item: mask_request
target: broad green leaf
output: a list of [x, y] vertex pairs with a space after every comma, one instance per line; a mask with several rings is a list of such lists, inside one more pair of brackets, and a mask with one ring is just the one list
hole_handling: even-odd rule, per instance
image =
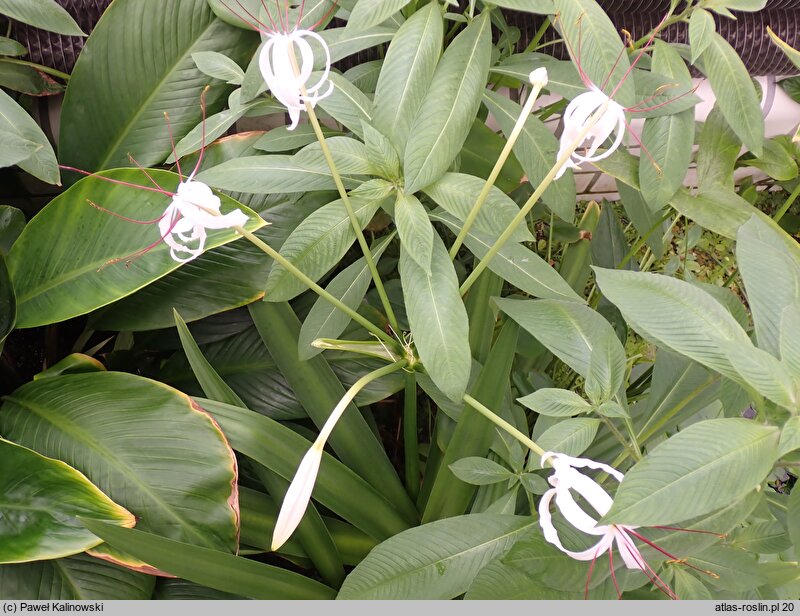
[[0, 13], [19, 21], [37, 28], [69, 36], [87, 36], [67, 11], [54, 0], [0, 0]]
[[673, 578], [673, 589], [678, 597], [682, 600], [711, 600], [712, 596], [708, 588], [693, 574], [679, 567], [672, 568]]
[[677, 211], [698, 224], [704, 228], [728, 238], [735, 239], [739, 228], [756, 213], [756, 209], [732, 190], [718, 188], [705, 193], [701, 192], [695, 196], [690, 195], [688, 191], [680, 188], [670, 201], [670, 205]]
[[445, 172], [459, 152], [465, 141], [479, 106], [489, 67], [491, 52], [491, 37], [489, 15], [485, 12], [457, 36], [448, 47], [436, 68], [432, 82], [419, 107], [419, 112], [411, 126], [404, 154], [405, 192], [411, 194], [437, 180]]
[[397, 181], [400, 177], [400, 161], [397, 152], [386, 136], [372, 126], [366, 124], [361, 127], [365, 140], [366, 151], [373, 169], [377, 174], [386, 179], [392, 181]]
[[406, 252], [428, 276], [431, 272], [431, 263], [433, 248], [433, 237], [435, 232], [428, 217], [428, 212], [415, 196], [398, 193], [397, 199], [394, 206], [394, 218], [400, 240]]
[[620, 344], [612, 327], [599, 313], [580, 303], [546, 299], [533, 301], [529, 300], [496, 299], [497, 306], [581, 376], [587, 377], [590, 369], [590, 357], [595, 346], [605, 338], [614, 338]]
[[779, 328], [779, 354], [781, 360], [794, 375], [796, 378], [800, 378], [800, 302], [795, 302], [785, 307], [780, 319]]
[[0, 563], [16, 563], [55, 558], [75, 554], [98, 545], [100, 541], [75, 520], [75, 516], [84, 516], [130, 527], [136, 522], [132, 514], [112, 501], [83, 475], [63, 462], [45, 457], [25, 447], [0, 439], [0, 465], [2, 481], [0, 503]]
[[24, 94], [32, 96], [46, 96], [62, 93], [65, 88], [31, 66], [12, 63], [12, 59], [0, 57], [0, 86]]
[[591, 405], [580, 396], [572, 391], [554, 388], [543, 388], [516, 400], [525, 406], [539, 414], [554, 417], [569, 417], [583, 413], [591, 412]]
[[[4, 91], [0, 90], [0, 141], [4, 148], [7, 142], [13, 153], [13, 147], [28, 149], [28, 142], [35, 144], [40, 149], [34, 149], [27, 158], [18, 158], [16, 162], [23, 170], [44, 181], [51, 184], [60, 184], [60, 178], [57, 159], [51, 145], [41, 129], [31, 117], [9, 96]], [[9, 157], [10, 153], [3, 153], [2, 157]]]
[[798, 380], [792, 376], [788, 368], [772, 355], [758, 348], [753, 347], [749, 348], [734, 344], [727, 344], [722, 346], [727, 353], [733, 366], [737, 371], [744, 383], [748, 385], [763, 396], [785, 408], [793, 410], [797, 408], [798, 394]]
[[698, 555], [690, 557], [689, 562], [702, 570], [711, 570], [716, 575], [705, 577], [709, 584], [723, 590], [741, 592], [761, 585], [767, 581], [759, 571], [757, 558], [745, 551], [728, 546], [718, 545], [709, 548]]
[[584, 387], [587, 395], [594, 404], [601, 404], [610, 400], [620, 392], [624, 384], [626, 372], [626, 359], [624, 349], [616, 337], [603, 336], [599, 338], [597, 342], [593, 347], [591, 352], [589, 370]]
[[[315, 142], [317, 138], [311, 124], [300, 124], [291, 131], [287, 126], [279, 126], [269, 131], [254, 144], [255, 148], [268, 152], [283, 152], [296, 149], [301, 148]], [[326, 127], [322, 127], [323, 133], [326, 137], [337, 135], [338, 133]]]
[[[606, 14], [594, 0], [555, 0], [554, 4], [558, 18], [556, 25], [568, 44], [573, 62], [580, 67], [591, 81], [606, 92], [616, 91], [614, 98], [622, 105], [629, 106], [634, 105], [634, 85], [632, 80], [627, 79], [627, 73], [630, 64], [618, 32]], [[575, 57], [574, 53], [580, 53], [582, 57]]]
[[689, 21], [689, 38], [691, 54], [691, 63], [695, 64], [697, 60], [711, 41], [711, 34], [716, 32], [716, 28], [713, 16], [707, 11], [701, 8], [695, 8], [692, 12]]
[[474, 485], [489, 485], [508, 480], [517, 476], [510, 470], [498, 463], [486, 458], [476, 457], [467, 457], [459, 460], [448, 466], [456, 477], [465, 482]]
[[776, 554], [791, 548], [792, 544], [785, 525], [776, 520], [752, 523], [744, 528], [737, 529], [729, 543], [734, 547], [743, 549], [750, 553], [769, 554]]
[[795, 416], [787, 420], [782, 430], [778, 451], [779, 455], [783, 456], [792, 451], [800, 449], [800, 417]]
[[[148, 183], [138, 169], [120, 169], [83, 179], [52, 201], [30, 221], [9, 254], [8, 265], [17, 296], [18, 310], [18, 327], [30, 327], [59, 321], [86, 313], [128, 295], [176, 269], [180, 265], [169, 256], [169, 246], [160, 241], [156, 224], [137, 224], [118, 218], [124, 216], [135, 219], [155, 219], [162, 215], [171, 199], [155, 191], [135, 188]], [[249, 216], [247, 228], [252, 231], [266, 224], [256, 214], [224, 195], [220, 195], [224, 212], [239, 208]], [[208, 232], [207, 250], [239, 238], [232, 228]], [[175, 173], [151, 169], [150, 176], [168, 191], [181, 181]], [[118, 215], [96, 210], [88, 204], [88, 200]], [[137, 253], [155, 242], [155, 247], [135, 259]], [[129, 182], [135, 186], [122, 185], [114, 182]]]
[[27, 140], [12, 132], [4, 131], [0, 133], [0, 143], [2, 146], [0, 153], [0, 167], [7, 167], [27, 159], [40, 150], [43, 146], [32, 141]]
[[[583, 301], [571, 288], [565, 280], [545, 261], [534, 252], [523, 245], [507, 242], [489, 263], [489, 269], [521, 290], [538, 297], [578, 302]], [[479, 259], [485, 255], [494, 242], [494, 238], [476, 230], [471, 230], [465, 237], [465, 244]], [[443, 213], [431, 214], [431, 218], [445, 223], [456, 233], [463, 227], [453, 217]]]
[[4, 205], [0, 205], [0, 252], [3, 256], [7, 255], [14, 243], [21, 233], [24, 228], [26, 223], [26, 219], [24, 214], [21, 210], [11, 206]]
[[[460, 173], [485, 179], [489, 177], [506, 144], [506, 140], [504, 136], [493, 131], [479, 116], [475, 118], [469, 133], [458, 157], [458, 166]], [[504, 194], [511, 193], [519, 187], [525, 173], [512, 151], [505, 160], [493, 185]]]
[[578, 600], [583, 599], [583, 593], [552, 589], [543, 584], [537, 583], [528, 572], [517, 566], [505, 564], [504, 559], [498, 558], [490, 563], [480, 571], [464, 597], [467, 600], [563, 600]]
[[198, 69], [208, 76], [221, 80], [233, 85], [241, 85], [245, 73], [238, 64], [225, 55], [215, 51], [200, 51], [191, 54], [194, 62]]
[[759, 100], [746, 68], [736, 52], [728, 42], [717, 33], [709, 33], [709, 41], [701, 56], [704, 68], [710, 82], [720, 108], [727, 121], [746, 146], [758, 156], [762, 151], [764, 136], [764, 124]]
[[460, 401], [468, 384], [471, 365], [471, 355], [468, 341], [469, 325], [466, 311], [459, 292], [459, 285], [453, 265], [438, 234], [434, 234], [431, 273], [427, 274], [408, 253], [408, 249], [401, 245], [399, 269], [408, 317], [416, 348], [425, 369], [438, 388], [454, 401]]
[[556, 11], [553, 0], [491, 0], [491, 4], [503, 8], [539, 14], [552, 15], [556, 13]]
[[2, 351], [3, 342], [8, 335], [13, 330], [16, 323], [16, 299], [12, 282], [6, 264], [5, 258], [0, 253], [0, 351]]
[[18, 42], [10, 38], [0, 36], [0, 55], [7, 56], [21, 56], [25, 55], [29, 52], [26, 47]]
[[666, 221], [658, 222], [662, 217], [658, 212], [654, 212], [647, 203], [639, 190], [632, 188], [623, 182], [619, 180], [616, 184], [625, 213], [639, 235], [643, 237], [647, 236], [646, 243], [657, 258], [662, 258], [665, 249], [664, 230], [668, 224]]
[[792, 153], [778, 140], [773, 138], [765, 140], [762, 154], [758, 157], [754, 157], [749, 155], [742, 158], [742, 164], [760, 169], [771, 178], [778, 181], [788, 181], [796, 178], [798, 174], [798, 168]]
[[[426, 194], [450, 214], [462, 222], [466, 219], [485, 183], [483, 179], [468, 174], [447, 172], [440, 179], [424, 188]], [[475, 219], [474, 228], [492, 237], [499, 237], [519, 212], [519, 208], [513, 200], [496, 187], [492, 187], [483, 206]], [[509, 239], [510, 242], [534, 241], [534, 237], [525, 225], [519, 225], [514, 231]]]
[[[342, 136], [334, 136], [325, 140], [339, 174], [367, 175], [375, 172], [368, 148], [360, 141]], [[326, 169], [328, 165], [319, 143], [312, 143], [305, 147], [293, 157], [296, 162], [308, 168], [315, 169]]]
[[[296, 160], [293, 156], [281, 155], [266, 155], [264, 156], [247, 156], [227, 161], [197, 174], [197, 180], [222, 190], [261, 194], [305, 192], [315, 190], [334, 190], [335, 185], [327, 164], [323, 167], [309, 167]], [[352, 179], [343, 176], [343, 182], [346, 187], [352, 187], [356, 185]]]
[[21, 564], [0, 566], [0, 595], [5, 599], [30, 600], [147, 600], [151, 598], [157, 577], [136, 572], [85, 554], [80, 554], [71, 557]]
[[578, 71], [572, 61], [566, 60], [557, 60], [547, 54], [532, 52], [524, 52], [517, 54], [513, 54], [498, 64], [490, 68], [490, 72], [511, 77], [523, 84], [529, 83], [529, 76], [532, 68], [540, 66], [546, 68], [548, 75], [547, 89], [556, 94], [570, 100], [586, 91], [586, 87], [582, 82]]
[[[338, 338], [350, 322], [351, 318], [320, 296], [302, 323], [298, 343], [298, 352], [300, 359], [306, 360], [322, 352], [321, 348], [313, 347], [311, 343], [318, 338]], [[335, 276], [324, 289], [351, 308], [356, 310], [363, 299], [372, 280], [370, 271], [365, 258], [362, 257]], [[395, 235], [392, 234], [383, 238], [372, 247], [372, 256], [376, 264]]]
[[793, 490], [789, 497], [788, 507], [787, 512], [788, 532], [792, 541], [795, 546], [800, 545], [800, 490]]
[[697, 169], [697, 177], [698, 185], [713, 195], [712, 188], [716, 183], [729, 191], [733, 188], [734, 183], [733, 174], [735, 164], [742, 148], [742, 141], [735, 133], [725, 118], [719, 106], [715, 105], [706, 118], [698, 138]]
[[762, 483], [775, 461], [778, 436], [778, 428], [758, 424], [749, 420], [728, 418], [704, 421], [691, 425], [656, 447], [628, 471], [616, 494], [612, 508], [603, 518], [614, 523], [645, 525], [669, 524], [708, 513], [744, 496]]
[[[344, 125], [356, 134], [361, 137], [362, 123], [372, 123], [373, 104], [367, 96], [340, 74], [331, 71], [328, 78], [334, 86], [331, 95], [320, 100], [317, 104], [321, 108], [338, 122]], [[311, 83], [323, 75], [319, 72], [314, 72], [310, 78]]]
[[639, 189], [639, 175], [638, 171], [639, 163], [639, 158], [631, 154], [626, 150], [619, 149], [608, 157], [593, 163], [599, 170], [615, 178], [630, 187], [637, 190]]
[[752, 344], [744, 331], [727, 310], [706, 292], [684, 281], [657, 274], [615, 271], [597, 268], [595, 272], [599, 287], [605, 296], [620, 309], [627, 322], [638, 332], [656, 343], [667, 347], [717, 371], [740, 383], [741, 378], [731, 362], [724, 345], [730, 344], [738, 346], [744, 350], [752, 349]]
[[[331, 62], [336, 62], [361, 51], [392, 40], [397, 30], [396, 25], [384, 21], [383, 25], [378, 25], [355, 32], [348, 28], [327, 28], [319, 33], [328, 46]], [[315, 51], [315, 69], [324, 69], [325, 56], [320, 46], [313, 40], [307, 39]], [[359, 86], [347, 78], [353, 85]]]
[[[299, 225], [284, 242], [281, 248], [280, 254], [313, 280], [317, 280], [339, 262], [356, 239], [348, 213], [341, 200], [336, 200], [314, 212]], [[375, 214], [383, 201], [389, 194], [391, 186], [383, 180], [374, 180], [364, 184], [358, 189], [350, 193], [350, 202], [361, 227], [366, 226]], [[265, 300], [272, 302], [285, 301], [294, 297], [306, 290], [305, 284], [299, 281], [277, 262], [272, 268], [266, 285]]]
[[240, 600], [246, 598], [239, 595], [228, 593], [197, 584], [178, 578], [160, 578], [157, 585], [154, 593], [151, 599], [158, 600]]
[[777, 36], [770, 26], [767, 26], [766, 30], [775, 45], [777, 45], [796, 67], [800, 69], [800, 52], [793, 48]]
[[787, 308], [791, 306], [796, 307], [800, 299], [800, 260], [796, 255], [782, 249], [782, 241], [778, 234], [784, 233], [772, 228], [754, 216], [740, 228], [737, 235], [736, 253], [737, 263], [746, 287], [748, 303], [753, 317], [758, 347], [776, 356], [780, 356], [780, 346], [782, 333], [781, 322]]
[[99, 372], [104, 372], [106, 369], [104, 365], [96, 359], [87, 355], [79, 353], [72, 353], [46, 369], [33, 376], [34, 381], [41, 379], [68, 374], [79, 374]]
[[[0, 413], [0, 430], [7, 438], [47, 456], [57, 456], [84, 474], [107, 495], [135, 515], [140, 528], [220, 550], [235, 550], [237, 541], [236, 468], [235, 459], [222, 433], [209, 416], [193, 406], [188, 397], [159, 383], [129, 374], [108, 372], [47, 377], [25, 385], [7, 397]], [[102, 544], [93, 550], [112, 559], [130, 563], [129, 556], [109, 552]], [[135, 561], [134, 566], [145, 566]]]
[[[287, 480], [292, 479], [302, 458], [311, 446], [311, 442], [293, 430], [278, 422], [249, 410], [204, 399], [197, 398], [197, 402], [212, 415], [219, 424], [235, 450], [265, 466]], [[331, 455], [324, 453], [313, 495], [318, 502], [372, 537], [383, 540], [403, 530], [409, 526], [393, 506], [363, 479]]]
[[436, 521], [401, 533], [380, 544], [350, 573], [338, 595], [338, 599], [451, 599], [465, 592], [481, 569], [495, 558], [503, 554], [521, 536], [530, 531], [535, 522], [526, 517], [489, 514], [473, 514]]
[[[644, 153], [640, 156], [639, 171], [640, 188], [643, 196], [652, 210], [657, 210], [663, 207], [681, 186], [691, 160], [694, 141], [695, 123], [693, 108], [673, 114], [645, 120], [641, 137], [642, 142], [649, 155]], [[681, 85], [681, 89], [691, 88], [691, 77], [678, 53], [669, 45], [656, 40], [653, 55], [653, 70], [667, 75]]]
[[614, 268], [618, 266], [631, 270], [638, 270], [638, 263], [635, 257], [628, 258], [624, 266], [620, 265], [630, 251], [630, 246], [625, 236], [624, 230], [614, 210], [613, 206], [609, 203], [603, 203], [596, 229], [592, 230], [591, 253], [591, 260], [594, 265], [607, 268]]
[[130, 529], [132, 532], [118, 532], [117, 528], [106, 523], [80, 518], [86, 527], [112, 545], [153, 563], [155, 567], [181, 577], [216, 589], [257, 599], [332, 599], [335, 591], [319, 582], [282, 568], [261, 563], [231, 554], [170, 539], [148, 532]]
[[535, 440], [544, 450], [562, 453], [571, 456], [579, 456], [590, 446], [594, 439], [601, 423], [600, 419], [588, 418], [569, 418], [560, 421], [548, 429]]
[[442, 49], [443, 23], [439, 6], [433, 2], [419, 10], [400, 27], [389, 46], [380, 73], [375, 91], [373, 122], [376, 129], [388, 137], [399, 153], [404, 152], [410, 131], [432, 79]]
[[[374, 95], [383, 63], [383, 59], [378, 59], [362, 63], [354, 66], [343, 73], [346, 78], [363, 92], [367, 94]], [[373, 122], [375, 117], [375, 110], [373, 116]]]
[[[163, 162], [171, 151], [170, 137], [163, 115], [168, 112], [176, 139], [180, 138], [201, 120], [201, 94], [206, 88], [208, 79], [195, 66], [192, 54], [205, 51], [217, 51], [241, 65], [254, 50], [258, 39], [256, 33], [245, 33], [224, 23], [215, 17], [205, 0], [190, 0], [176, 4], [152, 0], [124, 0], [109, 8], [87, 42], [71, 76], [63, 106], [59, 150], [61, 163], [89, 171], [129, 165], [129, 153], [145, 168]], [[217, 80], [205, 93], [205, 105], [209, 116], [221, 110], [230, 88]], [[131, 24], [136, 24], [141, 36], [130, 36]], [[91, 112], [87, 107], [87, 101], [91, 101]]]
[[347, 29], [354, 32], [363, 30], [382, 23], [392, 15], [408, 4], [411, 0], [359, 0], [351, 12], [347, 25]]
[[[558, 142], [549, 129], [536, 117], [532, 115], [526, 119], [513, 150], [524, 170], [531, 185], [537, 186], [556, 163], [558, 148]], [[562, 219], [568, 222], [573, 222], [575, 211], [575, 186], [572, 170], [568, 170], [558, 182], [551, 183], [542, 196], [543, 201]], [[508, 138], [522, 110], [520, 106], [501, 94], [486, 89], [483, 94], [483, 102]]]

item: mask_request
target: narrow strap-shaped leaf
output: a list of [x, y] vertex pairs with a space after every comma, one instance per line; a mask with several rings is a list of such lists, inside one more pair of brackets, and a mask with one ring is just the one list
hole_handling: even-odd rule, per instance
[[488, 11], [484, 12], [453, 40], [443, 55], [435, 71], [432, 83], [419, 108], [419, 113], [412, 126], [404, 154], [405, 192], [411, 194], [439, 178], [455, 158], [465, 141], [480, 103], [481, 94], [487, 77], [491, 52], [491, 31]]
[[410, 0], [360, 0], [352, 11], [348, 20], [347, 29], [355, 32], [361, 30], [380, 24], [402, 8], [410, 2]]
[[[469, 406], [465, 406], [460, 416], [455, 430], [448, 444], [440, 467], [423, 515], [423, 521], [430, 521], [461, 514], [465, 511], [475, 491], [475, 486], [463, 482], [454, 475], [450, 466], [463, 458], [474, 456], [484, 457], [487, 453], [495, 435], [495, 428], [491, 422]], [[519, 328], [513, 321], [507, 321], [493, 346], [476, 382], [471, 391], [472, 396], [490, 409], [498, 409], [505, 395], [505, 386], [514, 358]]]
[[452, 263], [438, 234], [434, 234], [431, 274], [427, 274], [408, 253], [408, 248], [401, 245], [399, 269], [409, 321], [415, 345], [426, 371], [437, 386], [451, 399], [459, 401], [466, 389], [469, 377], [471, 360], [467, 337], [469, 326], [467, 316], [458, 288], [458, 280]]
[[[345, 390], [323, 356], [316, 356], [306, 361], [299, 360], [297, 349], [300, 324], [290, 305], [284, 303], [258, 302], [250, 305], [249, 310], [264, 343], [301, 403], [317, 426], [321, 427], [344, 394]], [[329, 440], [330, 445], [344, 463], [354, 470], [398, 508], [400, 517], [411, 522], [417, 518], [416, 509], [407, 494], [384, 449], [355, 406], [351, 404], [340, 419]]]
[[435, 232], [429, 219], [427, 210], [415, 196], [399, 193], [394, 206], [394, 219], [400, 239], [407, 253], [427, 275], [431, 275], [431, 264], [433, 249], [433, 237]]
[[140, 531], [131, 529], [121, 532], [114, 526], [106, 523], [80, 518], [87, 528], [109, 543], [151, 563], [158, 568], [205, 586], [255, 599], [332, 599], [336, 593], [333, 589], [299, 574], [284, 569], [214, 550], [199, 547]]

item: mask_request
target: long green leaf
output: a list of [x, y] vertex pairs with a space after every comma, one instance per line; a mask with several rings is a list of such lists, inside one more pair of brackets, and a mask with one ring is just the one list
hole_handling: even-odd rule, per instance
[[0, 439], [0, 475], [2, 483], [0, 489], [0, 563], [17, 563], [66, 556], [81, 552], [101, 542], [74, 520], [77, 515], [104, 520], [129, 527], [135, 524], [134, 516], [122, 507], [113, 502], [83, 475], [63, 462], [45, 457], [25, 447]]
[[[300, 360], [306, 360], [320, 353], [322, 349], [314, 347], [310, 343], [319, 338], [338, 338], [350, 322], [351, 318], [323, 298], [318, 298], [303, 322], [300, 330], [298, 342], [298, 351]], [[360, 259], [337, 274], [326, 287], [326, 290], [352, 309], [356, 309], [364, 297], [372, 279], [369, 268], [364, 257]], [[372, 249], [373, 260], [377, 263], [395, 235], [391, 234], [381, 239]]]
[[299, 574], [277, 567], [260, 563], [230, 554], [177, 541], [146, 532], [130, 529], [120, 532], [114, 526], [101, 522], [80, 518], [87, 528], [113, 545], [152, 563], [157, 567], [178, 576], [212, 588], [257, 599], [332, 599], [335, 593], [333, 589]]
[[[513, 149], [532, 186], [537, 186], [555, 164], [559, 147], [558, 142], [549, 129], [536, 117], [531, 115], [526, 120]], [[575, 214], [576, 190], [572, 170], [568, 169], [562, 178], [557, 182], [552, 182], [542, 196], [543, 200], [560, 219], [572, 223]], [[483, 94], [483, 103], [497, 121], [506, 137], [510, 134], [522, 110], [521, 106], [502, 95], [491, 90], [485, 90]]]
[[[124, 0], [109, 8], [87, 42], [71, 76], [64, 103], [60, 139], [60, 158], [63, 163], [89, 171], [129, 165], [128, 154], [132, 155], [145, 167], [163, 162], [171, 151], [170, 137], [163, 114], [168, 112], [175, 135], [180, 138], [202, 119], [200, 98], [209, 81], [195, 66], [192, 53], [216, 50], [242, 65], [255, 48], [258, 36], [231, 27], [216, 18], [205, 0], [192, 0], [176, 3], [153, 0]], [[211, 84], [204, 98], [209, 116], [221, 109], [230, 87], [218, 81]], [[130, 36], [131, 24], [137, 24], [139, 36]], [[87, 111], [87, 101], [91, 101], [91, 111]]]
[[409, 0], [359, 0], [352, 11], [348, 20], [347, 29], [354, 31], [360, 31], [379, 24], [401, 9], [411, 1]]
[[7, 336], [14, 328], [16, 321], [16, 299], [11, 279], [6, 264], [5, 258], [0, 253], [0, 352], [2, 349], [3, 343]]
[[701, 55], [703, 64], [720, 108], [727, 121], [749, 149], [757, 156], [761, 155], [764, 138], [764, 123], [759, 100], [747, 69], [736, 52], [726, 40], [716, 33], [709, 33], [708, 45]]
[[[197, 399], [198, 403], [216, 419], [235, 450], [251, 458], [288, 480], [292, 479], [302, 458], [311, 446], [311, 442], [284, 425], [252, 411], [204, 399]], [[357, 475], [332, 456], [325, 452], [314, 490], [314, 499], [364, 532], [377, 539], [384, 539], [408, 528], [409, 523], [400, 516], [395, 507]]]
[[137, 572], [82, 553], [68, 558], [45, 560], [30, 563], [0, 566], [0, 594], [4, 599], [29, 600], [150, 600], [157, 577]]
[[416, 348], [426, 370], [436, 385], [452, 400], [460, 401], [466, 389], [470, 373], [471, 357], [468, 342], [469, 325], [466, 312], [458, 290], [458, 280], [451, 261], [439, 236], [435, 233], [430, 274], [426, 273], [408, 253], [408, 248], [401, 246], [399, 269], [408, 316]]
[[54, 0], [0, 0], [0, 13], [19, 21], [37, 28], [69, 36], [86, 36], [79, 26], [67, 11]]
[[[136, 515], [139, 528], [222, 550], [235, 550], [237, 537], [237, 509], [235, 497], [236, 467], [233, 454], [219, 429], [207, 415], [194, 407], [185, 395], [159, 383], [125, 373], [96, 372], [43, 378], [23, 386], [7, 397], [0, 413], [0, 430], [7, 438], [49, 457], [57, 457], [83, 473], [112, 499]], [[129, 562], [127, 556], [111, 553], [112, 558]], [[106, 553], [102, 544], [94, 551]]]
[[[9, 149], [14, 148], [14, 141], [18, 147], [29, 149], [28, 143], [34, 144], [34, 149], [26, 157], [18, 158], [14, 161], [24, 170], [36, 177], [51, 184], [60, 184], [60, 178], [57, 160], [51, 145], [41, 129], [31, 117], [9, 96], [5, 92], [0, 90], [0, 136], [6, 137], [3, 141], [5, 149], [6, 138], [9, 142]], [[13, 164], [7, 157], [4, 164]], [[8, 157], [11, 153], [5, 152], [3, 156]]]
[[437, 67], [432, 81], [419, 108], [419, 113], [412, 125], [404, 154], [405, 192], [411, 194], [438, 179], [444, 173], [458, 153], [466, 139], [478, 108], [489, 67], [491, 51], [491, 37], [489, 15], [486, 11], [456, 37], [448, 47]]
[[349, 575], [338, 596], [339, 599], [371, 599], [375, 600], [398, 599], [451, 599], [465, 592], [481, 569], [492, 560], [506, 552], [517, 539], [531, 530], [536, 523], [525, 517], [488, 514], [472, 514], [434, 522], [401, 533], [379, 545]]
[[[297, 353], [300, 324], [291, 307], [285, 303], [258, 302], [249, 306], [250, 313], [264, 343], [310, 417], [319, 428], [346, 392], [323, 356], [319, 355], [302, 362]], [[399, 517], [411, 521], [417, 519], [417, 513], [383, 447], [355, 406], [351, 404], [339, 421], [328, 441], [341, 460], [353, 469], [397, 508]]]
[[744, 496], [764, 480], [775, 461], [779, 430], [774, 427], [761, 425], [745, 419], [716, 419], [693, 424], [659, 445], [628, 472], [618, 490], [611, 509], [604, 519], [615, 523], [645, 525], [670, 524], [708, 513]]
[[442, 49], [443, 23], [438, 4], [430, 3], [417, 12], [399, 28], [388, 47], [375, 90], [373, 121], [376, 128], [388, 137], [398, 152], [404, 152], [410, 130], [431, 80]]
[[[141, 189], [112, 182], [147, 182], [137, 169], [122, 169], [102, 173], [100, 177], [86, 177], [52, 201], [28, 224], [9, 254], [8, 265], [17, 296], [18, 308], [18, 327], [30, 327], [59, 321], [86, 313], [128, 295], [174, 270], [181, 265], [169, 256], [169, 247], [159, 240], [157, 225], [131, 223], [118, 217], [153, 219], [161, 216], [170, 202], [169, 197], [154, 191]], [[224, 212], [239, 208], [248, 215], [247, 228], [252, 231], [266, 224], [258, 215], [228, 197], [220, 195]], [[209, 230], [206, 248], [210, 249], [236, 239], [239, 235], [231, 229]], [[149, 175], [168, 191], [181, 181], [177, 175], [166, 171], [150, 170]], [[154, 242], [155, 246], [138, 259], [131, 256]], [[87, 204], [87, 200], [110, 210], [117, 215], [99, 211]]]
[[426, 274], [431, 275], [431, 264], [433, 249], [433, 237], [435, 232], [428, 217], [428, 212], [418, 199], [413, 195], [405, 195], [400, 192], [394, 206], [394, 218], [400, 240], [406, 252]]
[[[294, 230], [282, 245], [280, 254], [313, 280], [317, 280], [339, 262], [356, 239], [347, 210], [341, 200], [337, 200], [315, 211]], [[356, 218], [362, 228], [368, 224], [390, 191], [391, 185], [382, 180], [372, 180], [349, 195]], [[265, 300], [269, 302], [282, 302], [293, 298], [308, 289], [304, 283], [298, 280], [279, 264], [275, 264], [272, 268], [266, 285]]]

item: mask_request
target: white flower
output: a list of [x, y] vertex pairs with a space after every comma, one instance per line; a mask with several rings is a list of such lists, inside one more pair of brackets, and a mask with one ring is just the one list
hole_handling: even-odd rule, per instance
[[[296, 29], [289, 33], [277, 32], [265, 32], [266, 41], [259, 57], [259, 66], [265, 82], [276, 99], [286, 106], [291, 120], [290, 131], [297, 126], [301, 112], [307, 103], [313, 107], [321, 99], [330, 95], [334, 84], [328, 81], [331, 61], [328, 47], [322, 37], [310, 30]], [[316, 40], [322, 48], [326, 57], [323, 73], [317, 82], [312, 85], [308, 85], [314, 65], [313, 51], [306, 37]], [[300, 52], [299, 59], [291, 57], [294, 53], [293, 44]], [[327, 83], [327, 91], [321, 91]]]
[[290, 537], [301, 521], [308, 506], [319, 469], [322, 457], [324, 442], [313, 444], [303, 458], [285, 496], [274, 530], [271, 546], [272, 551], [279, 549]]
[[[170, 248], [170, 254], [174, 260], [183, 263], [193, 260], [203, 252], [207, 235], [205, 229], [223, 229], [246, 225], [248, 218], [241, 210], [237, 209], [224, 215], [220, 214], [221, 201], [206, 184], [190, 178], [179, 184], [177, 191], [173, 196], [170, 204], [166, 209], [158, 224], [162, 239]], [[180, 253], [189, 254], [183, 257]]]
[[[606, 104], [606, 109], [598, 121], [588, 132], [578, 147], [589, 141], [586, 153], [582, 155], [575, 151], [559, 170], [554, 179], [561, 177], [567, 168], [577, 169], [580, 162], [594, 162], [610, 156], [621, 145], [626, 124], [625, 108], [611, 99], [596, 86], [591, 85], [589, 90], [578, 96], [569, 103], [563, 115], [564, 128], [560, 140], [560, 145], [557, 160], [572, 147], [574, 142], [585, 128], [591, 116]], [[616, 130], [616, 138], [612, 145], [601, 154], [595, 155], [597, 150]]]

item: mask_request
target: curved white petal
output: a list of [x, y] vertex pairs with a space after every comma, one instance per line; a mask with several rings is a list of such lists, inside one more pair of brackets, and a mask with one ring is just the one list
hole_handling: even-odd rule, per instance
[[279, 549], [290, 537], [301, 521], [308, 506], [320, 465], [321, 461], [323, 444], [318, 445], [315, 443], [304, 456], [285, 496], [276, 522], [271, 545], [273, 551]]
[[556, 496], [557, 489], [553, 488], [545, 493], [541, 498], [539, 505], [539, 521], [545, 540], [554, 545], [560, 550], [576, 560], [592, 560], [610, 548], [614, 538], [613, 534], [604, 532], [597, 544], [581, 552], [577, 552], [566, 549], [561, 542], [557, 532], [552, 522], [552, 517], [550, 511], [550, 503], [554, 496]]

